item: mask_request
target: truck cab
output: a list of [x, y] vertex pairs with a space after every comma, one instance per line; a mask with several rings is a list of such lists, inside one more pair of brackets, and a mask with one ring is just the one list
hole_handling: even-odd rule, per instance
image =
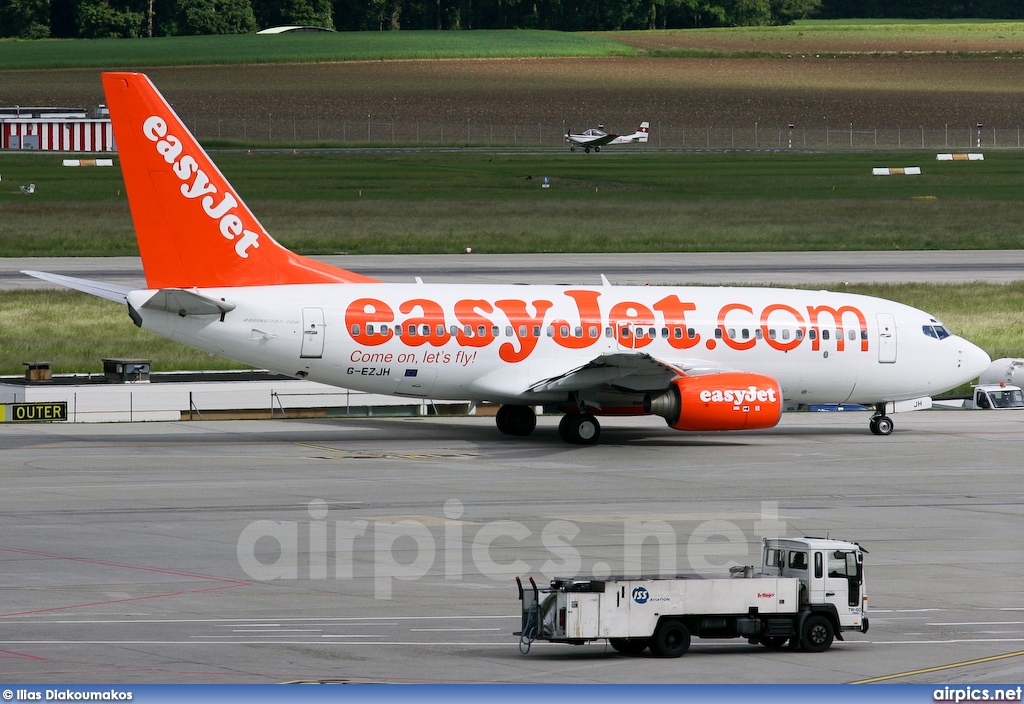
[[868, 625], [866, 613], [867, 603], [863, 567], [863, 549], [855, 543], [815, 538], [794, 539], [766, 539], [763, 545], [762, 572], [767, 575], [799, 579], [801, 604], [834, 611], [840, 631], [851, 630], [866, 632]]
[[1024, 409], [1024, 394], [1020, 387], [1004, 383], [998, 384], [980, 384], [974, 387], [974, 392], [970, 407], [976, 409], [992, 410], [1015, 409]]

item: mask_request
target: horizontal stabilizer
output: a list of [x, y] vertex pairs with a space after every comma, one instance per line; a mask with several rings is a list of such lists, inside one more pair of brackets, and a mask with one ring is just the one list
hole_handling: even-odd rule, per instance
[[178, 289], [161, 289], [141, 306], [142, 308], [165, 311], [177, 314], [182, 317], [190, 315], [220, 315], [233, 310], [236, 306], [223, 300], [209, 297], [190, 290]]
[[134, 290], [130, 287], [55, 274], [24, 269], [21, 273], [43, 280], [123, 304], [127, 304], [127, 294]]

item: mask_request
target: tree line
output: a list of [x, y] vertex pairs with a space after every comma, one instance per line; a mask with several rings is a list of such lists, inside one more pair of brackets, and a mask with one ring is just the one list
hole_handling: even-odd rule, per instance
[[285, 24], [310, 25], [340, 30], [461, 29], [548, 29], [565, 31], [678, 28], [788, 24], [799, 18], [971, 18], [1024, 19], [1024, 4], [1019, 0], [0, 0], [0, 37], [41, 38], [98, 38], [250, 33], [260, 28]]

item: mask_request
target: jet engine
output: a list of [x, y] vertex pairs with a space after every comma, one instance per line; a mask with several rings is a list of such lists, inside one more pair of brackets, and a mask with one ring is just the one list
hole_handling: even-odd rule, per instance
[[646, 412], [664, 417], [671, 428], [686, 431], [717, 431], [770, 428], [778, 423], [782, 410], [782, 395], [780, 387], [773, 378], [759, 374], [740, 372], [724, 372], [701, 376], [675, 378], [668, 390], [658, 393], [647, 394], [643, 404]]

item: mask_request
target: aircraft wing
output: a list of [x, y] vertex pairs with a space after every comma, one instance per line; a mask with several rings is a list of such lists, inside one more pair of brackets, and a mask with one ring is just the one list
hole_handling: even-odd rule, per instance
[[44, 272], [28, 270], [23, 270], [21, 273], [43, 280], [123, 304], [127, 304], [127, 295], [134, 290], [130, 287]]
[[644, 352], [619, 352], [610, 354], [603, 354], [583, 365], [553, 377], [538, 382], [529, 387], [528, 392], [575, 391], [611, 387], [638, 392], [660, 391], [668, 388], [672, 380], [680, 376], [695, 376], [728, 370], [712, 362], [697, 359], [674, 362], [659, 360]]

